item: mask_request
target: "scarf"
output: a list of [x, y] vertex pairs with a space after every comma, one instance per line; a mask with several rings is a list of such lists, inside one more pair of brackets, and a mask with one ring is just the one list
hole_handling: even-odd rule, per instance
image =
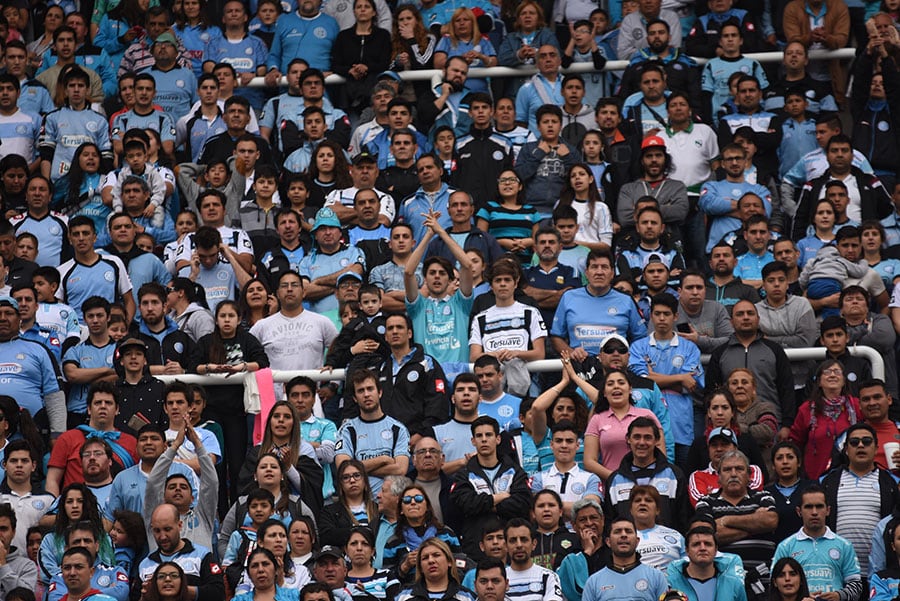
[[[838, 420], [842, 412], [846, 409], [849, 423], [853, 424], [857, 423], [857, 416], [849, 397], [844, 394], [834, 399], [823, 399], [823, 415], [831, 420], [831, 424], [826, 424], [826, 435], [833, 440], [836, 438], [837, 432], [832, 432], [829, 426], [831, 425]], [[810, 420], [809, 431], [814, 432], [817, 425], [817, 411], [813, 405]], [[813, 447], [813, 453], [817, 455], [817, 445]]]
[[416, 531], [412, 526], [406, 526], [403, 531], [404, 539], [407, 543], [407, 547], [411, 550], [415, 550], [419, 548], [424, 541], [435, 536], [437, 532], [435, 525], [429, 525], [421, 536]]
[[86, 440], [94, 438], [103, 440], [108, 443], [112, 450], [123, 466], [126, 469], [135, 465], [135, 461], [127, 450], [117, 442], [120, 438], [121, 432], [117, 431], [103, 431], [97, 430], [85, 424], [77, 426], [77, 429], [83, 432]]

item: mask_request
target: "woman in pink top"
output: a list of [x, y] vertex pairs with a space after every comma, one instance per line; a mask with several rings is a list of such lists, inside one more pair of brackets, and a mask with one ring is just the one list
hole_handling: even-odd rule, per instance
[[[632, 390], [626, 372], [615, 369], [608, 372], [604, 380], [604, 389], [602, 394], [608, 403], [609, 409], [593, 415], [588, 424], [584, 440], [584, 468], [598, 475], [604, 481], [617, 469], [629, 449], [626, 439], [629, 424], [638, 417], [649, 417], [659, 426], [659, 421], [651, 410], [633, 407], [631, 394]], [[568, 357], [564, 356], [563, 363], [571, 378], [596, 406], [601, 392], [574, 372]], [[665, 454], [665, 442], [662, 435], [657, 446]]]

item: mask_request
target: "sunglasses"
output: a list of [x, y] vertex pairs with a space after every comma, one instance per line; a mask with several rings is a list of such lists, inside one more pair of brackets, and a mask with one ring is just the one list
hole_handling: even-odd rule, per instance
[[402, 497], [402, 502], [404, 505], [408, 505], [414, 502], [419, 504], [423, 503], [425, 499], [424, 495], [418, 494], [413, 496], [409, 496], [409, 495]]
[[852, 447], [865, 446], [871, 446], [874, 442], [874, 438], [870, 436], [865, 436], [863, 437], [853, 437], [848, 439], [847, 442], [848, 446]]
[[623, 346], [606, 346], [602, 351], [608, 354], [628, 354], [628, 349]]

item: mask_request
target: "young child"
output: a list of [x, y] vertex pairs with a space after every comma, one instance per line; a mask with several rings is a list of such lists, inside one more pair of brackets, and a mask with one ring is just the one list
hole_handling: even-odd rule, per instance
[[113, 341], [118, 342], [124, 338], [128, 333], [128, 325], [123, 317], [119, 315], [111, 315], [108, 322], [108, 334]]
[[[375, 285], [367, 284], [360, 287], [358, 304], [360, 313], [343, 327], [329, 350], [326, 363], [333, 368], [347, 367], [352, 361], [353, 367], [379, 363], [391, 353], [384, 339], [384, 318], [381, 313], [382, 303], [382, 290]], [[372, 350], [366, 343], [374, 343], [378, 345]]]
[[19, 9], [13, 5], [4, 5], [2, 12], [2, 16], [6, 19], [7, 25], [7, 32], [5, 37], [5, 41], [8, 42], [15, 40], [22, 41], [23, 37], [21, 33], [20, 18]]
[[452, 175], [457, 169], [456, 137], [452, 127], [444, 125], [437, 128], [434, 135], [434, 152], [442, 162], [443, 166], [443, 181], [449, 183]]
[[279, 0], [260, 0], [256, 10], [256, 14], [250, 22], [248, 30], [249, 33], [258, 37], [262, 40], [269, 50], [274, 39], [275, 27], [277, 21], [282, 12], [282, 6]]
[[116, 565], [121, 568], [131, 577], [135, 577], [139, 574], [137, 569], [139, 564], [135, 559], [139, 559], [147, 541], [146, 532], [141, 514], [126, 510], [118, 510], [113, 513], [114, 521], [109, 534], [115, 549]]
[[594, 177], [594, 183], [605, 202], [607, 197], [612, 192], [612, 173], [609, 169], [609, 163], [605, 161], [604, 152], [604, 139], [602, 133], [597, 130], [591, 130], [586, 133], [582, 140], [580, 149], [585, 163], [589, 166]]
[[[586, 265], [589, 248], [576, 244], [575, 239], [578, 232], [578, 212], [573, 206], [560, 206], [555, 209], [552, 215], [553, 226], [560, 232], [561, 252], [558, 261], [563, 264], [570, 266], [586, 284]], [[532, 264], [537, 264], [536, 256]]]
[[35, 318], [37, 323], [53, 331], [64, 344], [70, 339], [80, 340], [81, 335], [81, 329], [76, 312], [68, 305], [60, 302], [55, 296], [60, 284], [60, 274], [56, 268], [49, 266], [43, 266], [35, 270], [32, 277], [32, 283], [37, 293], [38, 307]]
[[562, 123], [562, 109], [557, 105], [545, 104], [538, 108], [535, 117], [538, 130], [539, 140], [525, 144], [516, 161], [516, 171], [525, 186], [525, 201], [533, 206], [544, 217], [549, 216], [559, 197], [566, 183], [568, 171], [581, 159], [580, 152], [561, 137]]
[[254, 197], [241, 203], [239, 211], [240, 227], [249, 235], [255, 249], [261, 252], [277, 246], [279, 242], [275, 224], [276, 208], [280, 207], [280, 202], [277, 197], [278, 175], [273, 165], [261, 164], [256, 166], [253, 184]]
[[257, 540], [257, 529], [275, 514], [275, 499], [271, 492], [257, 487], [247, 495], [247, 515], [251, 523], [242, 525], [231, 533], [224, 556], [221, 563], [226, 569], [226, 576], [232, 591], [240, 580], [243, 571], [247, 556], [255, 549]]
[[307, 206], [307, 202], [309, 198], [309, 192], [308, 177], [304, 174], [291, 174], [286, 177], [285, 187], [289, 208], [301, 215], [302, 219], [300, 224], [302, 229], [307, 232], [311, 232], [317, 210], [315, 207]]
[[729, 86], [730, 78], [735, 72], [756, 77], [760, 84], [760, 89], [765, 89], [769, 85], [762, 66], [758, 61], [746, 57], [741, 54], [742, 35], [739, 26], [733, 23], [727, 22], [722, 26], [719, 44], [722, 51], [721, 56], [713, 58], [702, 68], [702, 92], [707, 96], [712, 114], [716, 114], [719, 108], [735, 95]]
[[[835, 245], [827, 245], [822, 247], [813, 258], [808, 261], [799, 276], [799, 285], [806, 290], [807, 297], [811, 299], [820, 299], [841, 292], [845, 281], [850, 278], [863, 278], [870, 268], [865, 260], [855, 263], [843, 258], [839, 253], [837, 247], [843, 240], [854, 238], [858, 241], [860, 237], [859, 229], [854, 226], [845, 226], [838, 231], [835, 240]], [[839, 310], [831, 308], [822, 311], [822, 316], [837, 315]]]
[[114, 213], [123, 211], [123, 205], [121, 195], [123, 182], [128, 175], [136, 175], [147, 181], [151, 191], [150, 201], [142, 216], [152, 219], [152, 227], [162, 228], [165, 222], [164, 205], [166, 194], [166, 187], [165, 182], [159, 172], [148, 164], [148, 151], [147, 146], [142, 140], [132, 139], [124, 143], [124, 156], [126, 165], [108, 175], [101, 192], [105, 203], [110, 198]]

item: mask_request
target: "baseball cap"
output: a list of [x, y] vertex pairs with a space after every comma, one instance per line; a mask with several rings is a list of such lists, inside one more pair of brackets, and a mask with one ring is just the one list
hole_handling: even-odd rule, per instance
[[148, 348], [146, 343], [138, 338], [134, 337], [129, 337], [120, 343], [119, 348], [120, 353], [124, 352], [127, 348], [138, 348], [146, 354]]
[[314, 231], [321, 227], [326, 226], [340, 228], [341, 226], [340, 221], [332, 209], [328, 207], [324, 207], [316, 213], [316, 217], [313, 226], [312, 231]]
[[605, 350], [607, 346], [611, 342], [617, 342], [624, 346], [627, 351], [630, 347], [628, 341], [622, 336], [618, 334], [609, 334], [604, 340], [601, 345], [601, 350]]
[[375, 155], [367, 151], [363, 151], [355, 156], [352, 160], [352, 165], [357, 165], [361, 164], [365, 162], [372, 163], [377, 163], [377, 159]]
[[736, 447], [738, 443], [737, 437], [733, 430], [729, 428], [724, 428], [718, 427], [712, 429], [709, 434], [707, 438], [707, 443], [711, 442], [714, 438], [719, 437], [724, 438], [733, 443]]
[[19, 310], [19, 305], [16, 300], [9, 296], [0, 296], [0, 306], [9, 306], [13, 308], [17, 311]]
[[177, 47], [178, 45], [177, 40], [173, 34], [167, 31], [159, 35], [153, 42], [154, 45], [158, 43], [169, 43]]
[[661, 137], [657, 136], [649, 136], [642, 141], [641, 148], [642, 151], [653, 147], [661, 147], [665, 150], [665, 142]]
[[349, 271], [344, 273], [337, 279], [336, 284], [340, 287], [341, 282], [345, 280], [350, 279], [357, 281], [361, 283], [363, 280], [362, 276], [355, 272]]
[[321, 558], [326, 557], [331, 557], [340, 560], [344, 558], [344, 554], [338, 547], [334, 546], [326, 545], [315, 555], [315, 561], [318, 562]]

